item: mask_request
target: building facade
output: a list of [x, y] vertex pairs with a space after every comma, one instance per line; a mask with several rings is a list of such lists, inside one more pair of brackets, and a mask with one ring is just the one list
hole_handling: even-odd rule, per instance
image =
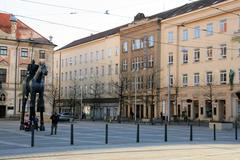
[[[45, 97], [45, 104], [46, 112], [50, 114], [52, 108], [48, 98], [48, 90], [52, 84], [52, 70], [53, 50], [55, 45], [51, 42], [29, 27], [18, 19], [16, 19], [13, 15], [2, 13], [0, 13], [0, 118], [15, 116], [19, 116], [21, 111], [22, 96], [21, 83], [25, 77], [27, 72], [27, 64], [31, 63], [31, 60], [34, 59], [37, 63], [44, 60], [48, 68], [48, 75], [46, 78]], [[27, 111], [29, 111], [29, 105], [27, 105]]]
[[[189, 6], [188, 12], [183, 14], [162, 20], [161, 24], [162, 30], [162, 54], [161, 58], [162, 70], [161, 74], [164, 78], [161, 85], [161, 98], [163, 111], [166, 112], [170, 111], [170, 116], [184, 117], [185, 115], [188, 119], [195, 120], [232, 121], [239, 119], [240, 111], [240, 103], [237, 94], [240, 90], [240, 75], [239, 71], [240, 53], [240, 45], [238, 41], [233, 41], [239, 32], [240, 26], [240, 21], [239, 17], [240, 11], [240, 1], [228, 0], [226, 1], [212, 1], [210, 6], [205, 7], [207, 2], [201, 1], [196, 2]], [[170, 107], [166, 106], [168, 99], [168, 85], [170, 81]], [[199, 7], [197, 10], [192, 10], [194, 5]]]
[[70, 112], [81, 118], [90, 118], [95, 120], [100, 119], [117, 119], [119, 103], [117, 89], [119, 78], [119, 61], [120, 47], [119, 49], [120, 40], [119, 31], [120, 27], [118, 27], [113, 29], [109, 30], [77, 40], [67, 45], [55, 52], [54, 57], [54, 69], [55, 77], [54, 79], [56, 87], [60, 93], [58, 98], [56, 108], [58, 112]]

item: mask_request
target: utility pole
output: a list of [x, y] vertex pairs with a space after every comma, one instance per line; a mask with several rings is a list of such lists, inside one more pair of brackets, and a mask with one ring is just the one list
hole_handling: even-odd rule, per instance
[[170, 120], [170, 108], [171, 102], [170, 98], [171, 94], [170, 96], [171, 92], [170, 94], [171, 91], [170, 80], [170, 64], [168, 64], [168, 110], [167, 114], [168, 118], [168, 123]]

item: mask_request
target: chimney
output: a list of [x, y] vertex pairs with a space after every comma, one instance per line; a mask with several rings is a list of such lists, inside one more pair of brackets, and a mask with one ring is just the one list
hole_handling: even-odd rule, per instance
[[17, 19], [14, 15], [10, 15], [11, 29], [11, 34], [12, 38], [14, 38], [15, 40], [16, 36], [17, 24]]

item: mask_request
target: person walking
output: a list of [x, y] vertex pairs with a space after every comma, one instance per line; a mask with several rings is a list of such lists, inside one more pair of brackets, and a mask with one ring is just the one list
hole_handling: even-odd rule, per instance
[[52, 120], [51, 133], [51, 135], [53, 135], [53, 131], [55, 128], [55, 132], [54, 132], [56, 136], [57, 132], [57, 124], [59, 120], [59, 117], [56, 112], [55, 113], [51, 115], [50, 119]]

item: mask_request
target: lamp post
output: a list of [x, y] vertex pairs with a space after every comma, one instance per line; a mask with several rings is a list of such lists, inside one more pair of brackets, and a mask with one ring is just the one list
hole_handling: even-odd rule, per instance
[[169, 123], [170, 119], [170, 109], [171, 101], [170, 96], [171, 92], [170, 94], [171, 90], [170, 81], [171, 80], [170, 77], [170, 64], [168, 64], [168, 110], [167, 114], [168, 118], [167, 120]]

